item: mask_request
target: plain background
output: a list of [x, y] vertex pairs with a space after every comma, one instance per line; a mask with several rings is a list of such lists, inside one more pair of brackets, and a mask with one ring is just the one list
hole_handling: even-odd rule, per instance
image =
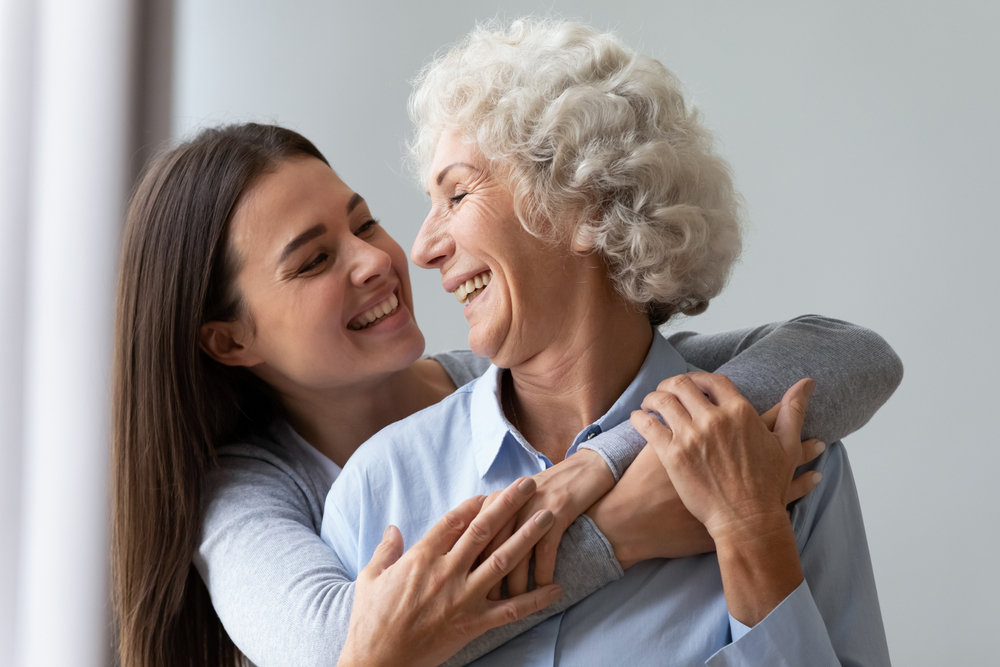
[[[859, 487], [892, 658], [897, 665], [993, 664], [998, 568], [997, 452], [996, 448], [998, 284], [993, 258], [1000, 243], [996, 205], [1000, 174], [1000, 4], [992, 0], [939, 3], [844, 1], [833, 3], [618, 2], [480, 3], [182, 0], [177, 5], [172, 134], [178, 138], [205, 124], [252, 119], [279, 122], [309, 136], [403, 246], [409, 248], [427, 210], [425, 196], [400, 163], [410, 126], [406, 111], [409, 82], [435, 51], [460, 39], [477, 21], [543, 11], [616, 31], [630, 46], [659, 59], [681, 78], [731, 162], [751, 220], [744, 254], [729, 287], [703, 315], [677, 324], [700, 332], [740, 327], [815, 312], [870, 326], [892, 343], [907, 368], [902, 386], [870, 424], [847, 441]], [[417, 315], [431, 351], [464, 346], [467, 328], [455, 299], [441, 290], [438, 274], [413, 268]]]

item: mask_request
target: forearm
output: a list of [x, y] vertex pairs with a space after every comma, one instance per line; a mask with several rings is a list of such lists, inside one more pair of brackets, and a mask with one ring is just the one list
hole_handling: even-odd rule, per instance
[[899, 358], [888, 344], [874, 331], [845, 322], [815, 315], [806, 315], [784, 322], [770, 324], [755, 328], [712, 334], [676, 333], [668, 339], [689, 363], [705, 370], [728, 376], [759, 413], [763, 413], [779, 402], [785, 391], [801, 378], [810, 377], [818, 381], [803, 427], [803, 438], [817, 438], [828, 444], [839, 440], [863, 426], [892, 394], [902, 379], [903, 369]]

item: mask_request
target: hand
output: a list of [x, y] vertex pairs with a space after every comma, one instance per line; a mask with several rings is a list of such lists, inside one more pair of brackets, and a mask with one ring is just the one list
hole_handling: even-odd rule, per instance
[[758, 516], [783, 515], [790, 498], [815, 479], [811, 474], [792, 487], [794, 469], [802, 463], [804, 444], [799, 438], [806, 405], [816, 383], [805, 379], [789, 390], [782, 402], [773, 433], [726, 377], [705, 373], [695, 373], [667, 379], [642, 402], [643, 410], [661, 415], [664, 424], [642, 411], [633, 412], [632, 423], [654, 448], [689, 510], [702, 522], [714, 537], [727, 528]]
[[348, 637], [338, 663], [340, 667], [360, 665], [438, 665], [486, 630], [515, 621], [548, 606], [563, 595], [559, 586], [549, 585], [501, 602], [487, 601], [487, 593], [520, 562], [553, 524], [552, 512], [540, 511], [480, 565], [475, 566], [482, 550], [535, 492], [535, 482], [527, 477], [514, 482], [487, 508], [483, 509], [483, 496], [468, 499], [446, 515], [404, 554], [401, 534], [394, 526], [389, 526], [371, 561], [358, 575]]
[[801, 458], [801, 430], [807, 404], [815, 384], [812, 380], [802, 380], [785, 393], [772, 432], [726, 377], [717, 375], [695, 374], [668, 379], [642, 402], [644, 410], [657, 412], [665, 421], [665, 425], [641, 411], [633, 412], [632, 423], [655, 449], [685, 505], [705, 526], [715, 542], [724, 591], [730, 615], [752, 628], [786, 598], [804, 580], [795, 539], [785, 506], [794, 470]]
[[[513, 532], [525, 524], [540, 510], [549, 510], [555, 516], [553, 525], [533, 549], [535, 562], [534, 577], [536, 587], [552, 584], [559, 543], [566, 529], [586, 510], [615, 486], [614, 476], [604, 459], [597, 453], [588, 449], [583, 449], [557, 464], [533, 476], [538, 490], [518, 512], [515, 518], [497, 534], [493, 541], [483, 553], [487, 556], [506, 541]], [[507, 593], [512, 596], [523, 594], [528, 590], [529, 564], [533, 553], [529, 553], [507, 576]], [[489, 596], [492, 601], [501, 599], [499, 582]]]
[[[626, 569], [636, 562], [651, 558], [677, 558], [715, 551], [715, 544], [704, 525], [687, 510], [659, 459], [654, 447], [645, 447], [614, 489], [595, 504], [587, 513], [610, 542], [621, 565]], [[794, 502], [814, 489], [822, 477], [820, 473], [807, 472], [794, 479], [787, 489], [785, 499], [786, 504]], [[801, 441], [797, 466], [810, 462], [823, 452], [826, 446], [816, 439]], [[781, 403], [760, 417], [773, 430]]]
[[615, 488], [595, 504], [587, 513], [609, 541], [621, 566], [626, 569], [636, 562], [652, 558], [677, 558], [715, 551], [715, 545], [707, 530], [686, 508], [658, 457], [655, 449], [647, 445], [625, 472]]

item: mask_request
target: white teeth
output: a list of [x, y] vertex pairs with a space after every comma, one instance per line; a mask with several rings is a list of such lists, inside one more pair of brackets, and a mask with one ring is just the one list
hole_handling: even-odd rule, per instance
[[465, 304], [475, 298], [481, 290], [485, 288], [489, 284], [492, 277], [492, 273], [488, 271], [467, 280], [455, 289], [454, 294], [459, 302]]
[[366, 328], [376, 321], [394, 312], [399, 304], [398, 298], [392, 293], [388, 299], [377, 305], [372, 309], [357, 317], [356, 320], [347, 326], [352, 330], [358, 330]]

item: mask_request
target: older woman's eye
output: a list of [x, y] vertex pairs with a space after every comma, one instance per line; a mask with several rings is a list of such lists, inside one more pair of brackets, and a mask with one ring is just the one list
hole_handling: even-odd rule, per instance
[[317, 255], [317, 256], [301, 269], [297, 272], [300, 274], [306, 273], [320, 266], [324, 262], [328, 259], [328, 255], [325, 253], [321, 253]]
[[449, 200], [452, 204], [456, 204], [460, 202], [465, 198], [468, 193], [461, 193], [449, 198]]

